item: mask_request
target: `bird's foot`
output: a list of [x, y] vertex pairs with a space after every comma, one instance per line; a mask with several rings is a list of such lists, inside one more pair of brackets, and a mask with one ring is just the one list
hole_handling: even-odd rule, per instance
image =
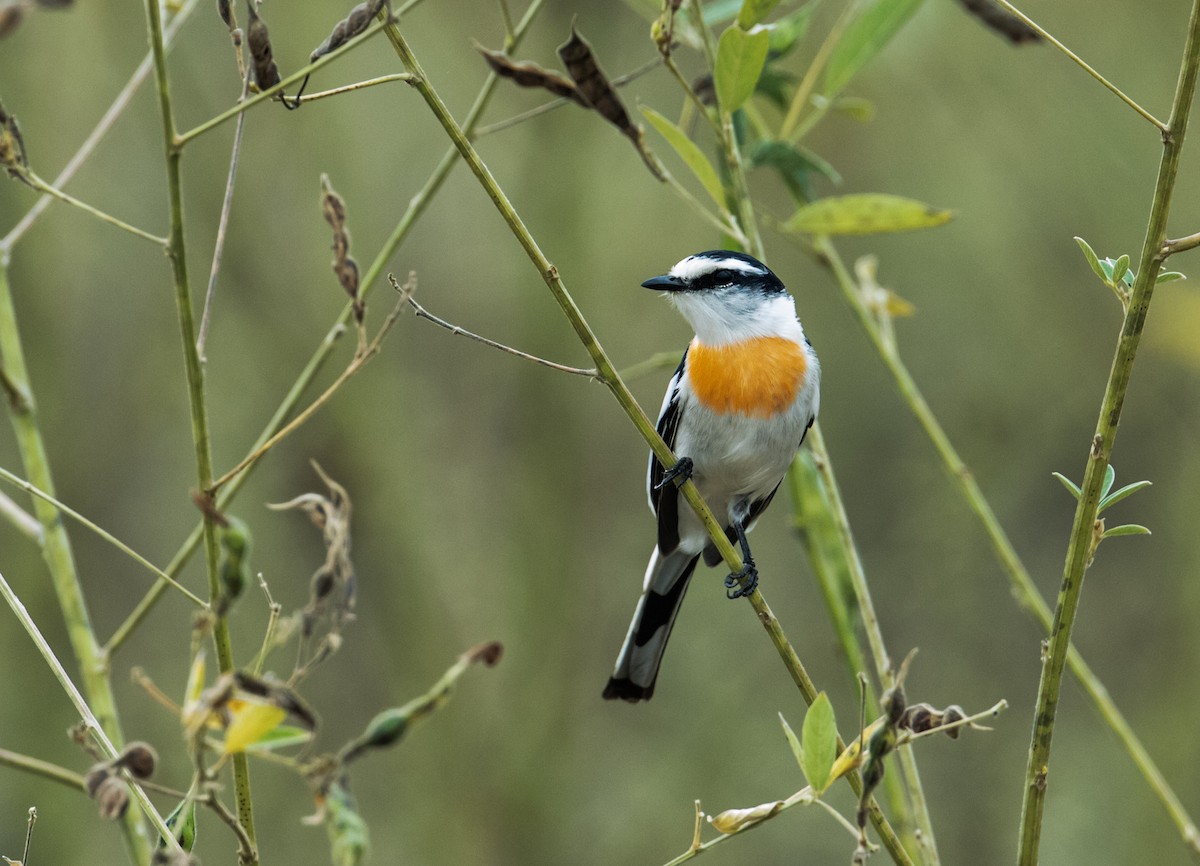
[[727, 590], [727, 598], [732, 600], [751, 595], [756, 591], [758, 583], [758, 574], [756, 566], [752, 559], [747, 559], [740, 571], [728, 575], [725, 579], [724, 584]]
[[655, 489], [661, 489], [669, 483], [674, 482], [677, 487], [681, 486], [692, 477], [694, 465], [691, 457], [680, 457], [673, 466], [664, 472], [662, 479]]

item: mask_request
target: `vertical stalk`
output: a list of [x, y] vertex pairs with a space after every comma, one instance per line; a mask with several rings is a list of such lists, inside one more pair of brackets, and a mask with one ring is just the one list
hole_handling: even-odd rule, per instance
[[1171, 112], [1163, 138], [1163, 150], [1139, 264], [1113, 360], [1087, 462], [1071, 533], [1062, 582], [1041, 675], [1025, 782], [1018, 855], [1021, 866], [1037, 864], [1048, 778], [1050, 750], [1062, 679], [1070, 645], [1070, 634], [1076, 616], [1085, 573], [1094, 553], [1100, 490], [1112, 450], [1133, 366], [1157, 277], [1165, 257], [1166, 223], [1200, 68], [1200, 0], [1194, 0]]
[[[110, 680], [107, 659], [95, 637], [66, 528], [56, 507], [43, 499], [34, 497], [33, 510], [43, 529], [42, 552], [63, 614], [72, 648], [79, 665], [83, 690], [100, 728], [118, 750], [123, 745], [123, 736]], [[7, 261], [0, 261], [0, 368], [4, 374], [10, 414], [26, 476], [35, 486], [53, 495], [54, 484], [49, 461], [39, 425], [8, 278]], [[145, 827], [137, 810], [128, 810], [122, 821], [122, 829], [132, 860], [140, 866], [149, 866], [150, 850]]]
[[[176, 304], [183, 347], [197, 475], [197, 489], [203, 491], [210, 487], [213, 479], [211, 450], [204, 387], [204, 370], [197, 350], [193, 307], [187, 270], [184, 231], [181, 169], [182, 148], [177, 139], [163, 44], [160, 6], [158, 0], [146, 0], [148, 31], [154, 62], [162, 124], [167, 176], [170, 223], [168, 251], [176, 295]], [[254, 843], [255, 835], [248, 762], [244, 753], [234, 755], [233, 770], [238, 819], [250, 842]], [[210, 597], [214, 599], [219, 595], [218, 546], [215, 528], [209, 520], [204, 522], [204, 536]], [[233, 656], [227, 623], [224, 618], [216, 618], [213, 624], [213, 635], [220, 672], [233, 670]], [[252, 850], [244, 860], [243, 866], [255, 866], [258, 862], [257, 850]]]

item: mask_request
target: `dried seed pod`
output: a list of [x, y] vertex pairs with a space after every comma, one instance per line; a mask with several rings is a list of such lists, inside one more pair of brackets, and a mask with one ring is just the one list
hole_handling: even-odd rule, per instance
[[136, 741], [127, 745], [118, 757], [111, 764], [115, 767], [121, 767], [129, 771], [131, 775], [138, 779], [149, 779], [154, 773], [158, 760], [157, 752], [146, 742]]
[[346, 17], [337, 23], [330, 34], [310, 55], [310, 62], [313, 62], [338, 48], [354, 37], [365, 31], [371, 22], [386, 5], [389, 11], [389, 20], [391, 16], [390, 0], [371, 0], [353, 7]]
[[222, 553], [219, 569], [219, 575], [222, 587], [221, 595], [216, 607], [218, 615], [226, 614], [233, 602], [237, 600], [250, 580], [249, 556], [250, 538], [249, 529], [243, 521], [234, 517], [225, 517], [225, 524], [220, 530], [218, 535]]
[[98, 805], [100, 816], [107, 820], [115, 820], [123, 815], [128, 808], [130, 797], [128, 785], [119, 777], [110, 775], [101, 782], [93, 795]]
[[1041, 41], [1041, 36], [1024, 22], [992, 0], [960, 0], [963, 7], [990, 29], [1006, 37], [1015, 44], [1020, 44]]
[[278, 84], [281, 79], [274, 59], [267, 26], [257, 14], [253, 0], [248, 0], [249, 20], [247, 27], [247, 40], [252, 58], [255, 82], [261, 92]]
[[0, 166], [4, 166], [10, 176], [21, 180], [28, 165], [24, 143], [15, 117], [7, 113], [0, 103]]
[[97, 791], [102, 783], [112, 775], [111, 771], [107, 763], [103, 763], [94, 766], [84, 775], [84, 787], [89, 797], [94, 799]]
[[365, 316], [365, 303], [359, 295], [359, 273], [357, 263], [348, 254], [350, 243], [349, 235], [346, 226], [346, 216], [345, 203], [330, 185], [328, 175], [321, 175], [323, 215], [333, 230], [333, 244], [334, 260], [332, 264], [333, 270], [345, 292], [353, 302], [353, 310], [356, 322], [361, 329]]
[[510, 79], [520, 87], [539, 87], [557, 96], [569, 99], [586, 108], [592, 107], [588, 100], [582, 95], [572, 81], [554, 72], [545, 69], [531, 61], [515, 62], [503, 52], [490, 50], [475, 42], [474, 48], [482, 55], [489, 66], [497, 75]]
[[4, 38], [14, 32], [21, 22], [23, 18], [23, 7], [16, 5], [0, 8], [0, 39]]
[[230, 0], [217, 0], [217, 11], [227, 28], [233, 29], [232, 17], [232, 13]]

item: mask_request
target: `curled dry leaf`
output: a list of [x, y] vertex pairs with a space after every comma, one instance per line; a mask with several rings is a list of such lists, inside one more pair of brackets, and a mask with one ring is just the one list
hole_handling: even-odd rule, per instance
[[333, 230], [333, 245], [334, 259], [332, 263], [333, 270], [345, 292], [352, 301], [355, 320], [361, 331], [365, 315], [365, 303], [359, 295], [359, 273], [356, 261], [349, 256], [350, 239], [346, 225], [346, 210], [344, 200], [332, 189], [327, 175], [321, 174], [321, 194], [322, 213]]
[[715, 829], [724, 834], [733, 833], [771, 817], [784, 807], [784, 801], [774, 801], [749, 808], [725, 810], [717, 815], [709, 817], [709, 821]]
[[390, 0], [371, 0], [357, 5], [351, 9], [347, 16], [336, 24], [329, 35], [310, 55], [310, 63], [315, 61], [340, 47], [354, 37], [365, 31], [371, 22], [386, 5], [391, 18]]

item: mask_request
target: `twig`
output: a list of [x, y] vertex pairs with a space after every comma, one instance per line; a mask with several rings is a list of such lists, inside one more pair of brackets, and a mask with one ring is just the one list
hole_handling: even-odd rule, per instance
[[406, 298], [418, 317], [424, 318], [456, 335], [464, 336], [488, 346], [558, 371], [580, 376], [593, 380], [599, 380], [598, 372], [594, 369], [584, 369], [563, 365], [529, 354], [506, 345], [489, 339], [452, 324], [431, 314], [416, 301], [411, 294]]
[[411, 77], [405, 73], [395, 73], [357, 82], [328, 90], [306, 95], [299, 97], [299, 103], [305, 103], [367, 88], [387, 83], [399, 81], [408, 81]]
[[80, 791], [84, 789], [85, 783], [83, 775], [64, 767], [45, 761], [0, 748], [0, 765], [41, 777]]
[[[4, 577], [0, 573], [0, 593], [30, 637], [73, 704], [93, 738], [110, 760], [118, 757], [118, 750], [109, 739], [85, 699], [76, 687], [22, 603]], [[127, 779], [132, 795], [166, 844], [178, 852], [179, 844], [139, 784], [134, 779]]]
[[40, 546], [43, 542], [44, 532], [40, 522], [4, 493], [0, 492], [0, 514], [22, 534]]
[[[226, 185], [219, 220], [208, 284], [199, 329], [196, 351], [201, 361], [206, 362], [205, 349], [212, 305], [224, 247], [238, 165], [246, 115], [239, 114], [235, 130]], [[245, 73], [240, 101], [245, 101], [249, 92], [249, 74]]]
[[1139, 264], [1117, 344], [1083, 478], [1047, 650], [1042, 669], [1026, 773], [1018, 862], [1022, 866], [1035, 866], [1038, 860], [1049, 767], [1050, 751], [1063, 674], [1084, 579], [1093, 552], [1092, 535], [1098, 513], [1101, 488], [1112, 451], [1136, 355], [1157, 278], [1162, 266], [1166, 225], [1200, 67], [1200, 0], [1194, 0], [1168, 125], [1163, 136], [1163, 149]]
[[[457, 149], [452, 145], [446, 151], [422, 187], [410, 200], [405, 211], [360, 281], [362, 297], [366, 297], [391, 258], [440, 189], [452, 169], [459, 162]], [[263, 429], [251, 450], [258, 448], [280, 429], [291, 415], [312, 382], [323, 368], [352, 314], [352, 303], [348, 302], [333, 325], [322, 340]], [[113, 634], [103, 649], [109, 658], [134, 632], [149, 614], [167, 586], [161, 581], [149, 590]], [[466, 117], [464, 129], [471, 130], [477, 125], [495, 90], [499, 78], [492, 72], [481, 88]], [[165, 569], [174, 576], [183, 568], [201, 541], [203, 529], [202, 524], [194, 528]], [[226, 508], [251, 474], [248, 470], [229, 483], [218, 496], [218, 508]], [[516, 38], [522, 39], [546, 0], [532, 0], [517, 27]], [[409, 0], [396, 14], [400, 14], [421, 0]]]
[[387, 317], [374, 338], [362, 350], [357, 352], [347, 367], [328, 388], [292, 420], [262, 444], [253, 450], [236, 465], [211, 484], [206, 490], [214, 495], [224, 485], [248, 468], [285, 438], [305, 423], [354, 375], [378, 352], [383, 340], [394, 324], [402, 307], [415, 287], [415, 282], [411, 277], [396, 305]]
[[1033, 30], [1048, 42], [1053, 45], [1141, 116], [1165, 134], [1169, 132], [1169, 127], [1132, 99], [1051, 34], [1006, 0], [996, 0], [997, 4]]
[[[70, 180], [91, 155], [99, 143], [111, 129], [148, 76], [153, 67], [153, 55], [149, 51], [95, 127], [51, 184], [53, 188], [61, 190]], [[11, 249], [50, 204], [52, 197], [46, 192], [0, 242], [0, 251]], [[199, 0], [186, 0], [179, 12], [173, 17], [163, 36], [164, 48], [169, 49], [181, 27], [198, 4]]]
[[205, 601], [177, 582], [168, 574], [154, 565], [137, 552], [89, 519], [31, 483], [0, 467], [0, 479], [6, 481], [51, 505], [60, 512], [72, 518], [124, 553], [188, 598], [194, 604], [205, 609], [209, 606]]
[[1176, 253], [1187, 251], [1200, 246], [1200, 233], [1190, 235], [1175, 239], [1166, 240], [1163, 245], [1163, 255], [1164, 259]]
[[164, 247], [167, 245], [167, 239], [153, 234], [123, 221], [54, 187], [31, 170], [13, 169], [34, 189], [48, 196], [55, 198], [72, 205], [124, 231]]

